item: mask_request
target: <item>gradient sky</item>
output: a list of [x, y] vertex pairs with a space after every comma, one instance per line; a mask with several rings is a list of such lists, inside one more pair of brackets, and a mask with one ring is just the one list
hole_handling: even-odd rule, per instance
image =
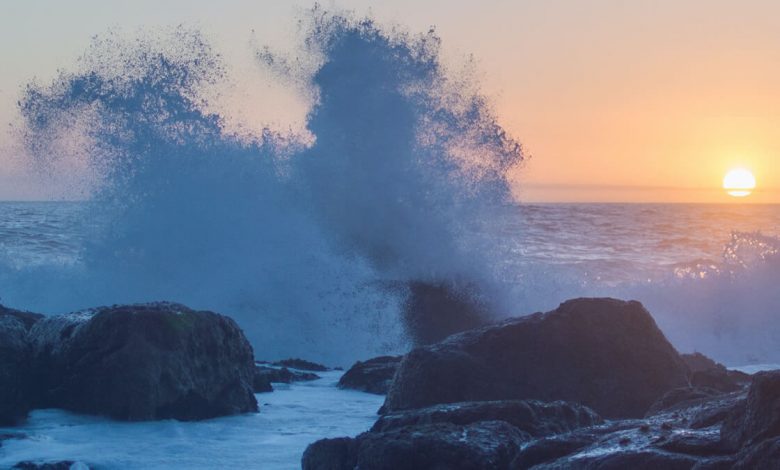
[[[780, 53], [780, 5], [777, 1], [669, 0], [643, 1], [452, 1], [397, 0], [390, 2], [347, 0], [320, 4], [372, 14], [381, 23], [402, 25], [413, 32], [424, 32], [434, 25], [443, 41], [447, 61], [457, 64], [473, 53], [485, 93], [492, 98], [500, 121], [534, 156], [516, 176], [518, 197], [524, 201], [725, 202], [731, 200], [719, 187], [726, 170], [739, 165], [754, 171], [760, 188], [748, 201], [780, 203]], [[271, 84], [252, 60], [252, 43], [284, 48], [294, 44], [296, 13], [314, 3], [306, 1], [148, 1], [118, 2], [90, 1], [48, 2], [30, 0], [0, 2], [0, 124], [15, 120], [15, 104], [25, 83], [34, 77], [44, 82], [51, 79], [59, 68], [69, 68], [95, 35], [115, 27], [132, 33], [136, 28], [185, 24], [201, 28], [227, 59], [241, 85], [233, 98], [237, 118], [257, 126], [272, 121], [281, 126], [301, 124], [305, 108], [289, 93]], [[0, 137], [0, 199], [35, 198], [43, 193], [15, 168], [13, 140], [3, 133]]]

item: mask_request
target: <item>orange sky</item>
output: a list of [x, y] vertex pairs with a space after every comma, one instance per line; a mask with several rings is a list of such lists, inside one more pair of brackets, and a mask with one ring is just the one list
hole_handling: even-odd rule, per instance
[[[780, 172], [775, 164], [780, 154], [780, 4], [775, 1], [673, 0], [637, 1], [438, 1], [398, 0], [391, 2], [347, 0], [323, 3], [353, 9], [360, 14], [371, 12], [380, 22], [400, 24], [420, 33], [435, 24], [449, 62], [457, 63], [470, 53], [475, 57], [485, 93], [492, 98], [502, 123], [522, 141], [533, 157], [517, 176], [517, 193], [522, 201], [603, 201], [726, 202], [731, 200], [719, 187], [726, 170], [739, 165], [754, 171], [760, 187], [746, 202], [780, 202]], [[58, 67], [68, 66], [87, 45], [90, 37], [112, 26], [127, 28], [185, 23], [201, 26], [242, 74], [259, 74], [251, 62], [251, 30], [255, 30], [254, 42], [285, 46], [293, 37], [296, 8], [306, 8], [313, 2], [243, 1], [224, 2], [190, 1], [155, 2], [146, 0], [120, 6], [85, 0], [63, 7], [41, 7], [41, 2], [23, 2], [0, 20], [0, 60], [9, 66], [0, 82], [0, 119], [8, 121], [20, 86], [29, 76], [51, 77]], [[265, 87], [245, 102], [266, 105], [239, 110], [243, 117], [254, 120], [300, 121], [303, 111], [286, 117], [279, 109], [292, 109], [275, 87]]]

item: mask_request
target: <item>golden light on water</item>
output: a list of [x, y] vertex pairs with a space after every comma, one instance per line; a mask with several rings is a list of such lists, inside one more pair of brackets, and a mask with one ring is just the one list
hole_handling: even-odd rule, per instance
[[725, 176], [723, 182], [723, 187], [731, 197], [747, 197], [752, 193], [756, 186], [756, 181], [754, 175], [749, 170], [742, 168], [730, 170]]

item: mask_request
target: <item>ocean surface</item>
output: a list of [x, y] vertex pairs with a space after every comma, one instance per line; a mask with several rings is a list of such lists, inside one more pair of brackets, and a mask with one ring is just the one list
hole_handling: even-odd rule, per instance
[[[663, 309], [688, 311], [699, 324], [694, 335], [708, 340], [692, 342], [713, 355], [732, 359], [729, 364], [750, 372], [771, 368], [780, 344], [772, 334], [776, 323], [776, 289], [780, 220], [780, 206], [728, 205], [545, 204], [506, 207], [482, 236], [491, 236], [491, 243], [505, 245], [511, 255], [501, 267], [508, 285], [531, 285], [524, 297], [541, 309], [554, 307], [556, 302], [574, 295], [602, 294], [642, 298], [659, 320], [660, 325], [681, 350], [690, 349], [690, 322], [665, 316]], [[301, 455], [307, 444], [321, 438], [360, 434], [371, 426], [384, 397], [338, 389], [335, 385], [341, 372], [333, 371], [314, 382], [276, 386], [273, 393], [256, 395], [261, 406], [261, 413], [190, 423], [171, 421], [143, 423], [123, 423], [56, 410], [35, 410], [26, 424], [16, 428], [0, 428], [0, 433], [22, 433], [25, 438], [6, 440], [0, 450], [0, 468], [25, 460], [43, 461], [74, 460], [100, 468], [147, 469], [269, 468], [298, 469]], [[0, 202], [0, 257], [7, 274], [69, 269], [78, 271], [91, 232], [88, 203], [20, 203]], [[725, 318], [735, 329], [718, 333], [712, 319]], [[3, 296], [13, 297], [12, 284], [0, 285]], [[351, 331], [356, 336], [376, 333], [371, 331]], [[744, 344], [745, 350], [733, 352], [736, 344]], [[723, 295], [731, 299], [723, 311]], [[726, 313], [736, 305], [739, 309], [728, 317]]]

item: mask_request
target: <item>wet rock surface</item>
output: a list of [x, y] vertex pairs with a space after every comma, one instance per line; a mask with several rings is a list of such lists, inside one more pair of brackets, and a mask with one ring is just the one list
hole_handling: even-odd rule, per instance
[[576, 299], [564, 303], [556, 310], [508, 320], [502, 323], [454, 335], [439, 343], [415, 349], [404, 357], [386, 400], [385, 409], [389, 411], [417, 408], [440, 403], [487, 400], [514, 399], [564, 400], [585, 404], [607, 418], [641, 418], [656, 400], [670, 390], [688, 385], [688, 369], [680, 356], [660, 331], [649, 313], [637, 302], [628, 302], [612, 299]]
[[44, 316], [0, 306], [0, 425], [13, 425], [24, 419], [33, 406], [31, 398], [32, 391], [28, 373], [31, 360], [31, 348], [28, 337], [29, 329]]
[[[353, 438], [326, 439], [310, 445], [301, 460], [304, 469], [466, 468], [515, 469], [690, 469], [703, 470], [780, 468], [780, 370], [752, 375], [735, 373], [701, 355], [681, 358], [663, 337], [640, 305], [603, 299], [581, 299], [563, 304], [558, 310], [452, 336], [438, 344], [414, 350], [403, 359], [380, 416], [370, 431]], [[546, 400], [494, 399], [529, 389]], [[647, 379], [660, 379], [666, 384], [645, 395], [640, 392]], [[552, 401], [549, 397], [571, 396], [575, 377], [580, 388], [574, 401]], [[578, 403], [594, 403], [614, 419], [603, 420], [596, 411]], [[562, 349], [568, 348], [580, 357], [555, 352], [549, 342]], [[476, 397], [469, 401], [454, 402], [460, 396]], [[586, 371], [577, 375], [574, 365]], [[629, 400], [630, 392], [640, 395]], [[614, 398], [614, 407], [605, 403]]]
[[358, 361], [343, 375], [339, 381], [338, 386], [344, 389], [352, 389], [380, 395], [386, 395], [392, 383], [393, 379], [402, 359], [402, 356], [381, 356], [364, 361]]

